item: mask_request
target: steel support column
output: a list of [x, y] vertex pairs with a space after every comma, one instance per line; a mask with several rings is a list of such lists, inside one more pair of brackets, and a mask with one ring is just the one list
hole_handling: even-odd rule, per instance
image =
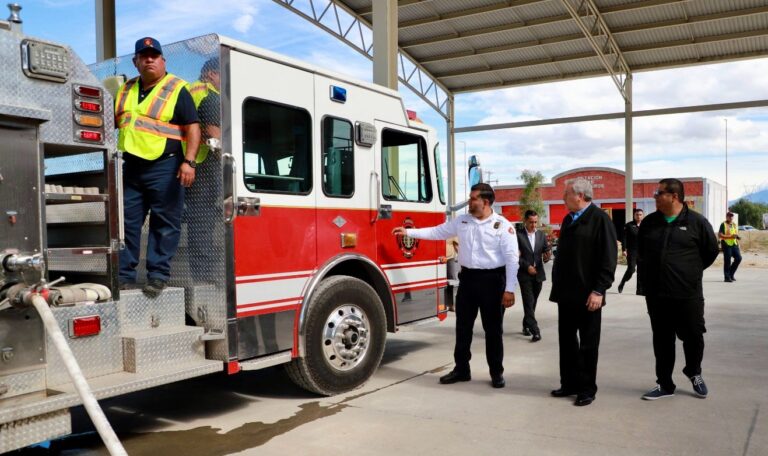
[[625, 195], [626, 199], [625, 206], [625, 221], [628, 222], [633, 219], [633, 109], [632, 102], [633, 98], [632, 91], [632, 74], [627, 74], [624, 86], [625, 102]]
[[116, 57], [116, 37], [115, 0], [95, 0], [95, 6], [97, 61], [102, 61]]
[[455, 120], [454, 99], [453, 95], [449, 95], [447, 100], [448, 108], [448, 116], [446, 121], [448, 141], [447, 152], [447, 175], [449, 176], [448, 185], [448, 193], [447, 200], [448, 208], [456, 204], [456, 184], [457, 178], [456, 174], [455, 151]]
[[396, 90], [398, 89], [398, 64], [397, 60], [398, 50], [398, 7], [397, 0], [378, 0], [373, 3], [373, 82], [380, 85]]

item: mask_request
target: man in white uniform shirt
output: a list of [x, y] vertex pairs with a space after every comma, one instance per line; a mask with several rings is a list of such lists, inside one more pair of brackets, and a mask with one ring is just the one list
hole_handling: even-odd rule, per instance
[[440, 383], [447, 384], [470, 380], [470, 349], [476, 317], [480, 313], [486, 341], [486, 354], [493, 388], [504, 388], [502, 327], [504, 310], [514, 304], [519, 261], [517, 237], [511, 224], [503, 217], [493, 212], [492, 207], [495, 197], [492, 186], [481, 183], [473, 186], [470, 193], [469, 212], [436, 227], [416, 229], [394, 228], [393, 235], [429, 240], [443, 240], [458, 235], [459, 245], [458, 260], [461, 267], [456, 308], [456, 341], [454, 353], [455, 365], [453, 370], [440, 378]]

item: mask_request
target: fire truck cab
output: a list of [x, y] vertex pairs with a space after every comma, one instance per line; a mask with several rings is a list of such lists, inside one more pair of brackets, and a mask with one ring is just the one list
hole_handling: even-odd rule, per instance
[[[116, 279], [121, 241], [121, 156], [115, 145], [113, 99], [101, 82], [116, 75], [137, 76], [129, 55], [87, 67], [69, 47], [24, 36], [14, 24], [0, 24], [0, 195], [3, 213], [0, 230], [0, 453], [72, 432], [68, 409], [81, 403], [37, 312], [25, 302], [30, 294], [44, 295], [97, 399], [111, 397], [217, 371], [236, 373], [285, 363], [290, 377], [303, 388], [329, 396], [361, 386], [379, 366], [387, 334], [445, 318], [443, 290], [446, 286], [445, 243], [392, 236], [395, 226], [422, 227], [443, 223], [446, 212], [435, 131], [409, 117], [397, 92], [321, 69], [214, 34], [162, 46], [169, 71], [191, 83], [201, 80], [210, 84], [199, 108], [208, 156], [197, 166], [197, 180], [186, 194], [181, 243], [172, 265], [170, 286], [158, 298], [148, 298], [139, 290], [120, 290]], [[205, 76], [217, 72], [220, 83]]]

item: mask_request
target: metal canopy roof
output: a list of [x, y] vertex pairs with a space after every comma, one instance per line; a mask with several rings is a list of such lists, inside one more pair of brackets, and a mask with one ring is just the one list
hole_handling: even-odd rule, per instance
[[[398, 5], [399, 47], [451, 93], [458, 93], [610, 74], [611, 69], [618, 76], [631, 72], [749, 58], [768, 55], [768, 2], [763, 0], [420, 0], [399, 0]], [[334, 0], [367, 24], [372, 24], [372, 0]], [[622, 70], [622, 56], [629, 71]]]

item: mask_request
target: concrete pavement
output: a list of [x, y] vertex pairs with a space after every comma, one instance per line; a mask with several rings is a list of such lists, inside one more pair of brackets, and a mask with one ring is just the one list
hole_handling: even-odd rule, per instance
[[[452, 367], [454, 315], [441, 325], [390, 336], [381, 369], [364, 388], [337, 397], [319, 398], [294, 387], [279, 368], [231, 376], [213, 375], [107, 401], [107, 413], [131, 455], [182, 454], [186, 456], [235, 454], [252, 455], [325, 455], [330, 453], [362, 455], [486, 455], [509, 454], [552, 455], [768, 455], [768, 300], [765, 288], [768, 281], [768, 269], [740, 269], [735, 283], [723, 283], [719, 267], [705, 272], [707, 334], [703, 371], [711, 396], [705, 400], [692, 396], [690, 383], [681, 372], [684, 356], [679, 342], [675, 378], [678, 388], [676, 397], [650, 402], [639, 399], [655, 382], [650, 326], [643, 298], [634, 295], [634, 278], [620, 295], [609, 289], [603, 321], [597, 400], [589, 407], [574, 407], [571, 399], [552, 399], [548, 391], [559, 386], [556, 306], [548, 301], [549, 282], [545, 283], [537, 313], [544, 340], [535, 344], [521, 334], [522, 305], [519, 301], [505, 317], [505, 389], [490, 388], [479, 320], [476, 325], [471, 382], [449, 385], [438, 385], [438, 378]], [[97, 437], [87, 432], [90, 425], [84, 414], [76, 414], [75, 430], [87, 433], [55, 444], [65, 454], [103, 454]], [[620, 266], [615, 277], [620, 278], [625, 269]]]

